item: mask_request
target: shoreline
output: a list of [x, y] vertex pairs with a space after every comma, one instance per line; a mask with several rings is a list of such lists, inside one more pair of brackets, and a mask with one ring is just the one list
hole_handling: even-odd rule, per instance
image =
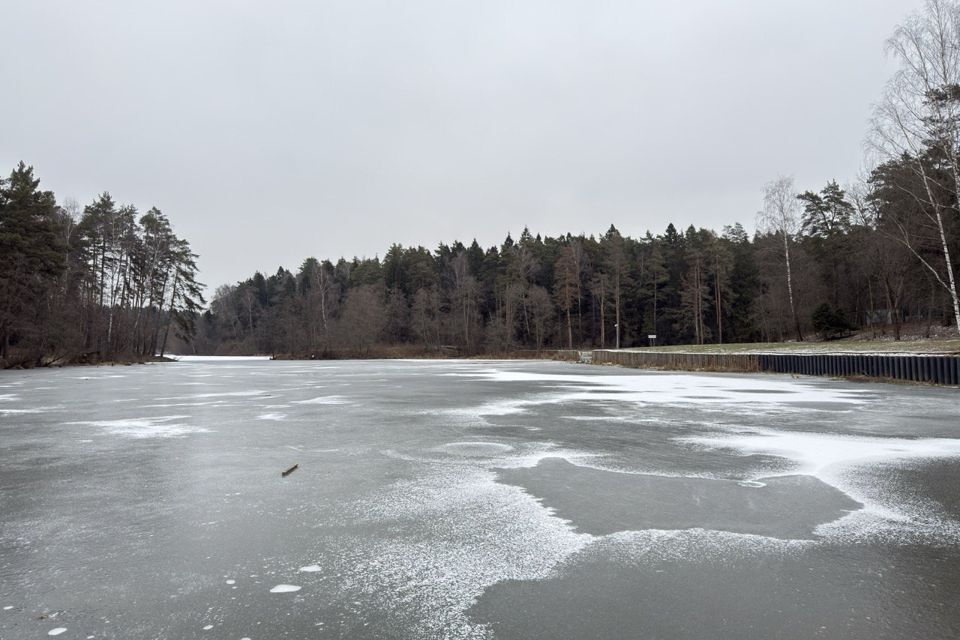
[[75, 356], [55, 358], [45, 357], [38, 361], [0, 362], [0, 370], [14, 370], [47, 369], [70, 367], [115, 366], [127, 366], [169, 362], [176, 362], [175, 359], [165, 356], [115, 356], [103, 360], [93, 357], [89, 357], [89, 353]]

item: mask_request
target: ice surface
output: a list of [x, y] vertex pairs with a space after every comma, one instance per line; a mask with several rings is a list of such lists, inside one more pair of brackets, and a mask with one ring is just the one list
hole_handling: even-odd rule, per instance
[[770, 479], [764, 488], [746, 486], [732, 480], [623, 473], [579, 466], [559, 458], [547, 458], [533, 468], [503, 469], [498, 474], [500, 481], [523, 488], [539, 499], [558, 516], [568, 520], [580, 531], [600, 536], [628, 530], [690, 529], [701, 528], [789, 539], [811, 538], [817, 526], [837, 519], [862, 506], [841, 492], [818, 479], [805, 475], [786, 476]]
[[827, 433], [755, 429], [748, 432], [683, 437], [678, 440], [704, 447], [734, 451], [741, 455], [760, 455], [781, 457], [791, 462], [790, 468], [781, 472], [764, 471], [751, 481], [760, 482], [765, 478], [801, 473], [815, 477], [837, 488], [865, 506], [861, 509], [833, 522], [818, 526], [817, 534], [843, 538], [884, 537], [915, 534], [960, 542], [960, 523], [942, 516], [937, 507], [923, 500], [908, 500], [901, 494], [871, 480], [867, 474], [880, 467], [901, 466], [909, 462], [960, 458], [960, 439], [876, 437]]
[[[187, 360], [181, 363], [123, 369], [128, 378], [108, 379], [91, 369], [89, 380], [71, 380], [76, 370], [7, 373], [32, 381], [2, 389], [5, 409], [38, 413], [11, 419], [1, 415], [0, 480], [5, 492], [0, 562], [8, 602], [52, 603], [64, 611], [90, 611], [90, 602], [112, 602], [123, 609], [125, 627], [150, 637], [315, 637], [320, 619], [329, 637], [489, 638], [500, 629], [473, 615], [474, 602], [507, 583], [529, 591], [574, 575], [596, 579], [580, 588], [602, 587], [609, 574], [575, 570], [598, 557], [627, 583], [659, 587], [661, 563], [714, 576], [747, 558], [774, 580], [789, 571], [800, 587], [810, 586], [807, 567], [783, 569], [811, 548], [847, 564], [906, 565], [923, 553], [952, 571], [960, 538], [950, 533], [960, 472], [952, 431], [959, 415], [953, 390], [905, 388], [774, 376], [656, 373], [542, 362], [410, 361], [303, 363]], [[580, 528], [575, 515], [531, 489], [498, 481], [499, 469], [532, 468], [551, 456], [581, 467], [715, 482], [747, 500], [777, 488], [770, 475], [808, 474], [830, 484], [866, 506], [816, 529], [810, 541], [719, 530], [719, 521], [702, 519], [683, 531], [645, 520], [633, 531]], [[639, 607], [586, 609], [576, 600], [554, 604], [602, 624]], [[720, 504], [699, 482], [672, 482], [691, 491], [654, 493], [675, 504], [697, 497]], [[931, 615], [952, 630], [960, 620], [948, 607], [893, 610], [890, 616]], [[281, 483], [279, 472], [293, 454], [312, 459], [305, 476]], [[675, 603], [694, 625], [719, 612], [704, 601]], [[0, 618], [0, 637], [21, 637], [23, 620], [5, 606]], [[115, 625], [91, 616], [82, 631], [112, 638]], [[737, 605], [770, 616], [785, 603], [762, 599]], [[956, 585], [922, 573], [943, 590], [942, 602], [955, 601]], [[882, 593], [886, 601], [910, 596], [904, 580]], [[575, 482], [592, 475], [560, 467], [557, 480]], [[845, 577], [826, 562], [819, 577], [840, 584]], [[246, 598], [246, 590], [290, 595], [283, 598]], [[617, 492], [599, 490], [596, 511]], [[494, 612], [504, 620], [517, 598]], [[210, 622], [217, 634], [195, 633]], [[805, 637], [785, 631], [784, 640]]]

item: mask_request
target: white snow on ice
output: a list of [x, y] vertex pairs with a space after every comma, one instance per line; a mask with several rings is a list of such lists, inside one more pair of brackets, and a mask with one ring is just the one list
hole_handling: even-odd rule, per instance
[[279, 584], [270, 589], [270, 593], [290, 593], [300, 591], [302, 587], [300, 586], [285, 584]]
[[83, 421], [66, 423], [71, 424], [90, 426], [102, 428], [106, 434], [135, 438], [164, 438], [183, 437], [195, 433], [206, 433], [210, 431], [204, 428], [193, 426], [179, 421], [190, 418], [188, 416], [177, 415], [169, 416], [97, 421]]
[[329, 395], [327, 396], [321, 396], [305, 400], [293, 401], [294, 404], [315, 405], [333, 405], [346, 404], [346, 401], [343, 396], [337, 395]]
[[356, 515], [361, 521], [415, 523], [414, 533], [348, 549], [351, 558], [348, 579], [363, 593], [381, 593], [391, 607], [411, 608], [424, 614], [413, 631], [417, 637], [488, 638], [488, 630], [471, 622], [465, 613], [486, 588], [502, 580], [528, 580], [549, 578], [559, 563], [596, 539], [592, 536], [575, 532], [567, 522], [557, 518], [536, 499], [518, 487], [498, 483], [494, 472], [484, 467], [535, 464], [539, 451], [474, 462], [468, 458], [459, 463], [439, 466], [418, 479], [398, 482], [360, 503]]
[[496, 442], [472, 441], [454, 442], [445, 444], [436, 448], [436, 450], [446, 453], [464, 456], [483, 456], [500, 455], [513, 450], [512, 446]]
[[652, 405], [712, 407], [724, 409], [732, 405], [751, 413], [794, 412], [817, 410], [813, 403], [829, 403], [833, 412], [845, 406], [851, 410], [864, 403], [869, 391], [846, 387], [834, 388], [819, 385], [813, 380], [808, 382], [771, 378], [714, 375], [710, 376], [682, 373], [646, 371], [631, 375], [599, 375], [548, 373], [495, 369], [482, 369], [472, 373], [450, 373], [446, 375], [487, 380], [504, 383], [541, 382], [550, 383], [518, 397], [508, 397], [476, 405], [442, 410], [426, 409], [419, 413], [448, 415], [477, 420], [483, 424], [486, 416], [507, 416], [521, 414], [540, 406], [557, 404], [611, 402], [643, 406]]
[[57, 636], [67, 631], [67, 628], [63, 627], [59, 627], [49, 630], [47, 636]]
[[226, 397], [241, 397], [260, 396], [268, 393], [267, 391], [259, 390], [246, 390], [242, 391], [218, 392], [184, 395], [186, 396], [165, 397], [157, 398], [158, 401], [181, 400]]
[[781, 431], [756, 429], [748, 433], [726, 433], [708, 436], [690, 436], [677, 439], [682, 442], [689, 442], [707, 447], [737, 450], [744, 455], [771, 455], [788, 459], [796, 465], [793, 469], [777, 474], [765, 473], [764, 476], [805, 474], [814, 476], [828, 482], [836, 478], [839, 471], [851, 467], [916, 459], [950, 458], [960, 456], [960, 440], [944, 438], [891, 438], [856, 436], [829, 433]]
[[646, 371], [632, 375], [602, 375], [560, 374], [501, 370], [477, 373], [478, 377], [498, 382], [550, 382], [561, 383], [571, 390], [568, 394], [558, 394], [566, 400], [615, 400], [640, 403], [677, 404], [747, 404], [753, 405], [772, 404], [782, 409], [784, 402], [820, 402], [845, 403], [855, 406], [863, 403], [860, 396], [870, 391], [846, 387], [827, 387], [811, 381], [786, 380], [774, 377], [708, 376], [697, 374]]
[[159, 408], [182, 407], [194, 407], [211, 406], [222, 405], [224, 401], [218, 401], [195, 402], [166, 403], [141, 405], [141, 408]]
[[299, 569], [300, 572], [317, 572], [321, 571], [321, 567], [315, 564], [313, 565], [304, 566]]

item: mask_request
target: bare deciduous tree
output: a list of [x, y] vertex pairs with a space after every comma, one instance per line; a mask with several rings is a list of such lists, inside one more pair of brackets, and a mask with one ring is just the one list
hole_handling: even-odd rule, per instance
[[[960, 332], [960, 304], [944, 217], [958, 212], [955, 203], [960, 192], [960, 48], [960, 5], [950, 0], [927, 0], [923, 11], [910, 16], [887, 43], [888, 51], [900, 62], [900, 68], [889, 81], [883, 99], [875, 108], [869, 140], [870, 149], [882, 160], [905, 162], [916, 174], [920, 188], [911, 192], [938, 235], [944, 261], [942, 269], [931, 263], [921, 252], [905, 221], [897, 219], [889, 220], [898, 232], [894, 237], [908, 248], [950, 297], [957, 327]], [[947, 203], [940, 195], [945, 188], [954, 196]]]
[[766, 184], [764, 191], [764, 208], [758, 215], [757, 225], [760, 230], [780, 235], [782, 239], [786, 281], [790, 311], [798, 342], [803, 340], [794, 293], [793, 275], [791, 269], [790, 246], [793, 239], [799, 231], [798, 205], [792, 178], [782, 176]]

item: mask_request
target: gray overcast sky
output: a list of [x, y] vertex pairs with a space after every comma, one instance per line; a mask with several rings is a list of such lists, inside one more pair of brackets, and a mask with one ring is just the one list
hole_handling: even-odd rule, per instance
[[508, 231], [602, 233], [611, 222], [630, 235], [662, 231], [669, 222], [717, 228], [738, 220], [751, 229], [764, 183], [782, 173], [795, 175], [798, 188], [819, 188], [828, 179], [849, 180], [861, 170], [867, 118], [894, 64], [883, 55], [883, 41], [920, 0], [690, 0], [686, 2], [533, 0], [187, 2], [0, 0], [4, 29], [0, 44], [0, 167], [6, 174], [20, 158], [34, 165], [45, 187], [85, 204], [106, 189], [120, 202], [163, 209], [201, 256], [202, 277], [211, 288], [283, 265], [294, 270], [303, 258], [382, 254], [391, 242], [435, 247], [438, 242], [476, 238], [485, 246], [499, 243]]

